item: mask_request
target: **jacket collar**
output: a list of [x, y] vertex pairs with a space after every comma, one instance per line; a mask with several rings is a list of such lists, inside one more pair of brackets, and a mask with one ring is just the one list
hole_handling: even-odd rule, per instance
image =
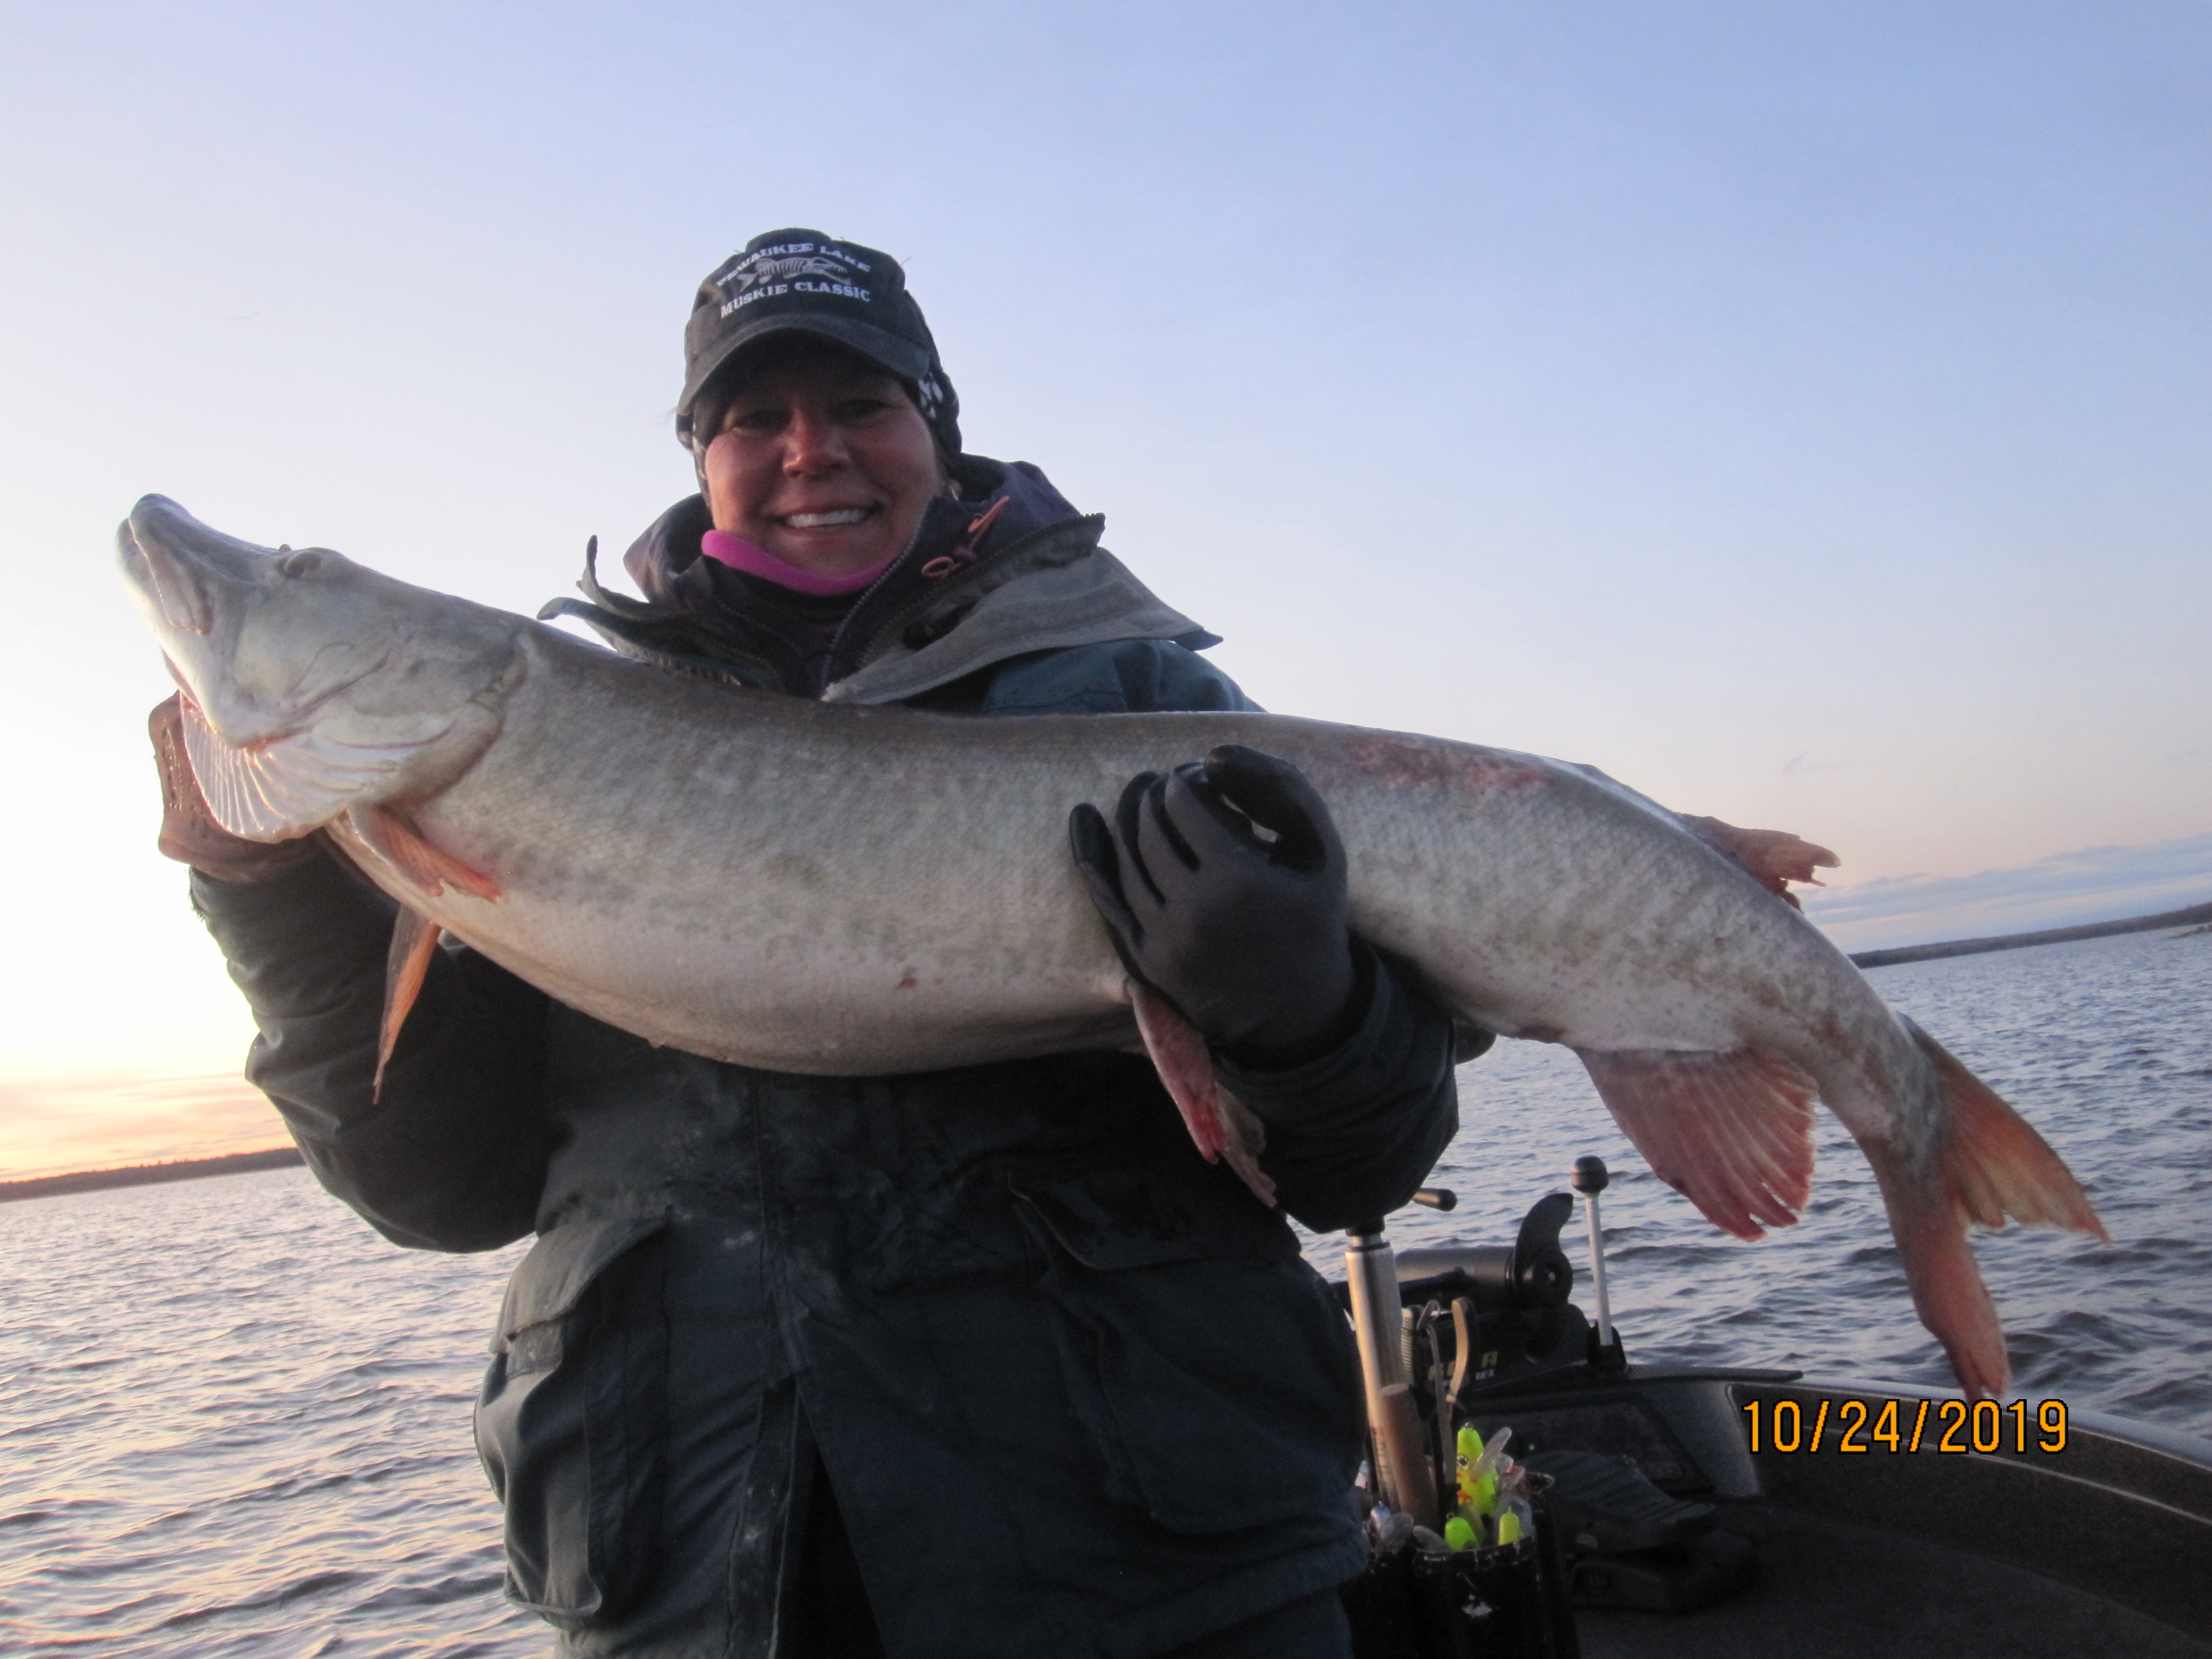
[[678, 501], [625, 554], [624, 567], [646, 598], [641, 601], [603, 589], [597, 578], [595, 542], [580, 586], [588, 603], [556, 599], [538, 614], [577, 616], [624, 654], [766, 690], [871, 704], [901, 701], [1021, 654], [1131, 638], [1170, 640], [1199, 649], [1216, 638], [1160, 601], [1098, 543], [1103, 518], [1079, 516], [1035, 465], [963, 456], [956, 471], [963, 497], [932, 501], [913, 540], [895, 562], [836, 620], [820, 605], [703, 558], [698, 544], [711, 520], [699, 495]]

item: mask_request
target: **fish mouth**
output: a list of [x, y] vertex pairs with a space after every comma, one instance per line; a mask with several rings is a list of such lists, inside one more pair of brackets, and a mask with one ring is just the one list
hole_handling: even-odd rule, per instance
[[155, 494], [142, 497], [118, 531], [118, 550], [126, 578], [145, 593], [164, 623], [177, 633], [207, 635], [216, 625], [218, 597], [223, 586], [255, 586], [273, 556], [266, 550], [224, 535], [196, 520], [173, 500]]

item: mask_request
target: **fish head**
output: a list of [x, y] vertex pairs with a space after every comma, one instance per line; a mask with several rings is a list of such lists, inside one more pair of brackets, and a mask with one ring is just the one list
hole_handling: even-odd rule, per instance
[[496, 735], [500, 699], [520, 673], [520, 618], [399, 582], [325, 549], [266, 549], [210, 529], [165, 496], [143, 497], [117, 534], [122, 570], [186, 699], [185, 745], [212, 812], [227, 830], [258, 841], [277, 841], [307, 833], [353, 805], [424, 799], [450, 784]]

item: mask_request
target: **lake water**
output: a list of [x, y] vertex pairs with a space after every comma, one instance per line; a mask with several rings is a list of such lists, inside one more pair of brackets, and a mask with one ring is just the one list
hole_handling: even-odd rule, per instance
[[[172, 1659], [543, 1656], [548, 1632], [500, 1601], [497, 1513], [474, 1461], [467, 1416], [511, 1250], [459, 1259], [393, 1250], [295, 1170], [0, 1205], [0, 1651]], [[2067, 1157], [2113, 1233], [2114, 1245], [2019, 1231], [1982, 1239], [1978, 1252], [2007, 1323], [2021, 1392], [2212, 1434], [2212, 939], [2150, 934], [1877, 970], [1875, 983], [2025, 1112]], [[1830, 1374], [1948, 1383], [1942, 1356], [1914, 1321], [1864, 1161], [1824, 1114], [1814, 1200], [1802, 1224], [1752, 1246], [1721, 1236], [1640, 1168], [1568, 1054], [1516, 1042], [1464, 1071], [1462, 1133], [1434, 1178], [1461, 1194], [1456, 1212], [1406, 1212], [1393, 1223], [1398, 1243], [1510, 1242], [1521, 1214], [1584, 1152], [1605, 1156], [1617, 1177], [1604, 1203], [1614, 1307], [1633, 1358], [1796, 1365]], [[1335, 1269], [1339, 1240], [1314, 1239], [1310, 1254]], [[1565, 1240], [1580, 1266], [1579, 1222]]]

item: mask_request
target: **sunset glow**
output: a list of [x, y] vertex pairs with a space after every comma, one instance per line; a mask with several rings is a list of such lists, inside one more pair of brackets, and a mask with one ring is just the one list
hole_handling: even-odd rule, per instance
[[[577, 10], [516, 21], [498, 9], [118, 8], [103, 3], [26, 14], [0, 61], [0, 168], [17, 258], [0, 270], [0, 478], [13, 610], [0, 686], [9, 715], [11, 949], [0, 972], [0, 1170], [15, 1172], [230, 1149], [271, 1139], [276, 1120], [236, 1079], [250, 1026], [155, 836], [144, 713], [171, 685], [112, 567], [113, 526], [149, 490], [255, 542], [331, 546], [391, 574], [525, 614], [572, 586], [593, 534], [611, 581], [629, 540], [696, 482], [671, 429], [684, 321], [698, 278], [755, 231], [811, 223], [904, 259], [957, 387], [970, 448], [1037, 462], [1163, 598], [1224, 638], [1212, 658], [1274, 711], [1468, 739], [1591, 763], [1677, 810], [1805, 835], [1844, 859], [1811, 913], [1852, 949], [2212, 900], [2212, 326], [2201, 9], [1470, 8], [1000, 7]], [[730, 64], [744, 65], [741, 131], [779, 135], [772, 164], [722, 133]]]
[[283, 1145], [289, 1139], [282, 1121], [263, 1096], [235, 1074], [181, 1078], [143, 1071], [91, 1070], [0, 1079], [0, 1180], [209, 1156]]

